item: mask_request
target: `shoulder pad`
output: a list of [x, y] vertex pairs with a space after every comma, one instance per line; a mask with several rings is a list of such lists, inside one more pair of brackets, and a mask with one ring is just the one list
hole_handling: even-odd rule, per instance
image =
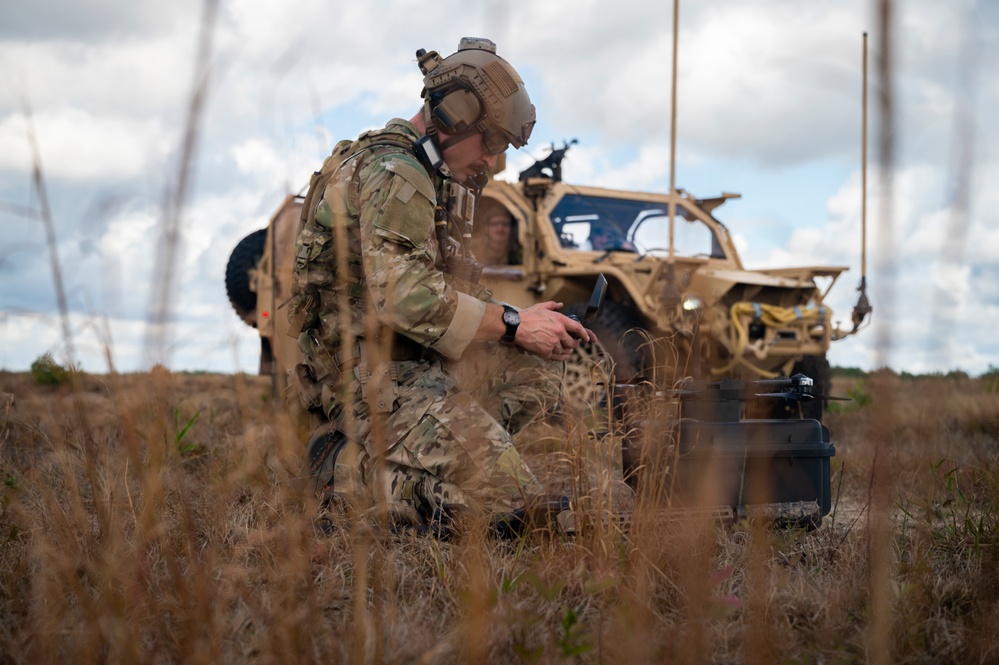
[[416, 189], [419, 193], [432, 202], [436, 200], [433, 183], [430, 177], [422, 166], [415, 165], [406, 160], [397, 158], [394, 158], [387, 161], [384, 165], [385, 169], [399, 176]]

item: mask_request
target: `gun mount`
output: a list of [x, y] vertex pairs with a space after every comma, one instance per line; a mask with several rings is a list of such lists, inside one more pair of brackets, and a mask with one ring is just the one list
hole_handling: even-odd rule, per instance
[[549, 155], [542, 159], [538, 160], [530, 167], [519, 173], [519, 181], [523, 182], [530, 178], [548, 178], [555, 182], [562, 182], [561, 164], [569, 148], [579, 142], [576, 138], [569, 141], [564, 141], [562, 148], [556, 149], [554, 143], [552, 143]]

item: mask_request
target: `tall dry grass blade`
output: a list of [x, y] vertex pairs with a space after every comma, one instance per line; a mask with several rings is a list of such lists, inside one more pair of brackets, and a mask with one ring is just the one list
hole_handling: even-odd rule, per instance
[[61, 266], [58, 254], [55, 229], [48, 198], [39, 148], [38, 147], [32, 112], [29, 103], [25, 101], [23, 110], [27, 127], [27, 136], [32, 156], [32, 178], [35, 192], [38, 197], [39, 207], [38, 215], [44, 227], [59, 312], [67, 361], [71, 369], [76, 367], [75, 353]]
[[155, 262], [154, 277], [155, 292], [151, 305], [146, 340], [146, 353], [149, 364], [167, 364], [169, 344], [167, 325], [171, 315], [175, 285], [175, 266], [179, 259], [183, 210], [188, 197], [191, 177], [194, 167], [211, 72], [210, 61], [218, 4], [218, 0], [204, 0], [192, 88], [187, 112], [175, 187], [167, 186], [164, 197], [161, 227], [162, 242], [158, 246]]
[[[893, 388], [886, 372], [878, 372], [873, 379], [872, 390], [873, 400], [879, 405], [878, 416], [871, 420], [867, 440], [875, 446], [869, 499], [871, 508], [867, 525], [869, 602], [871, 615], [866, 645], [869, 661], [874, 665], [884, 665], [892, 661], [893, 629], [892, 584], [895, 573], [892, 546], [893, 523], [891, 514], [894, 492], [891, 458], [895, 401]], [[877, 30], [880, 46], [877, 56], [878, 85], [879, 151], [881, 190], [878, 249], [875, 286], [882, 311], [889, 314], [879, 318], [876, 328], [876, 367], [887, 367], [892, 345], [892, 315], [895, 310], [895, 290], [896, 268], [894, 258], [893, 187], [895, 160], [895, 103], [893, 90], [894, 78], [892, 57], [895, 19], [891, 0], [879, 0], [877, 7]]]

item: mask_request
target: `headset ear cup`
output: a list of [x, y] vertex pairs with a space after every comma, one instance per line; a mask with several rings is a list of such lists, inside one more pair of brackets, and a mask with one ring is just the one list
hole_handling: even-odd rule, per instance
[[473, 92], [463, 89], [459, 89], [446, 94], [433, 110], [434, 117], [439, 124], [442, 131], [451, 134], [457, 134], [469, 130], [480, 118], [482, 114], [482, 106], [478, 98]]

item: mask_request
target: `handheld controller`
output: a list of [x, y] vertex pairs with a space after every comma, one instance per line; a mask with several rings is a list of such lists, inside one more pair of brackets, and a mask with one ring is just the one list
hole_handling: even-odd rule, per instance
[[568, 315], [569, 318], [586, 326], [598, 317], [602, 307], [607, 285], [607, 280], [601, 272], [598, 276], [593, 290], [582, 319], [575, 315]]

